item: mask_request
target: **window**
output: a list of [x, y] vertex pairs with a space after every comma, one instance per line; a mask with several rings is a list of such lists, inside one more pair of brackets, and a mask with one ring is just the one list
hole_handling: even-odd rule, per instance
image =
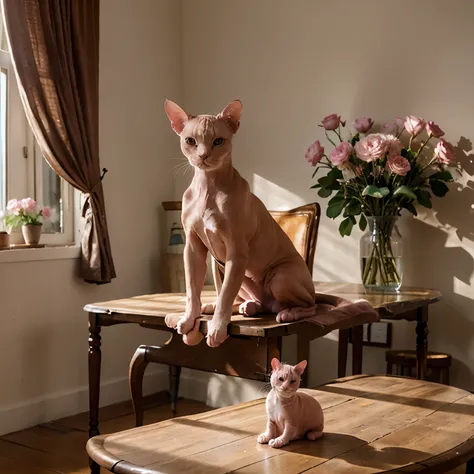
[[[0, 209], [5, 209], [7, 201], [14, 198], [33, 197], [40, 205], [49, 206], [52, 210], [52, 217], [43, 227], [42, 244], [65, 244], [74, 242], [74, 193], [72, 187], [60, 178], [56, 174], [49, 166], [36, 145], [22, 105], [2, 22], [0, 22], [0, 177]], [[17, 230], [12, 233], [12, 243], [17, 243], [22, 241], [21, 231]]]

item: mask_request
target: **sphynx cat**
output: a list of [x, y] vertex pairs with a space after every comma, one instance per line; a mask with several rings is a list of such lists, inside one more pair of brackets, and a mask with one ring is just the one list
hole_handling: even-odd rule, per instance
[[266, 399], [266, 408], [268, 417], [266, 431], [257, 438], [258, 442], [263, 444], [267, 443], [274, 448], [279, 448], [287, 445], [290, 441], [306, 437], [310, 440], [315, 440], [323, 436], [324, 420], [323, 411], [317, 400], [308, 394], [298, 391], [302, 374], [307, 365], [306, 359], [294, 366], [279, 363], [278, 359], [273, 358], [271, 364], [273, 369], [270, 381], [272, 389]]
[[[310, 273], [303, 259], [296, 250], [290, 239], [274, 220], [261, 201], [250, 190], [248, 183], [232, 165], [232, 138], [239, 128], [242, 109], [241, 101], [236, 100], [226, 106], [220, 114], [191, 116], [175, 103], [167, 100], [164, 107], [173, 129], [180, 137], [181, 150], [194, 168], [194, 176], [191, 184], [183, 195], [182, 210], [182, 221], [186, 236], [184, 256], [186, 287], [186, 311], [178, 318], [174, 315], [167, 315], [166, 323], [183, 335], [184, 342], [191, 345], [200, 342], [203, 337], [199, 330], [199, 319], [202, 314], [213, 314], [212, 320], [208, 323], [207, 344], [211, 347], [217, 347], [228, 337], [227, 328], [232, 314], [239, 313], [250, 316], [260, 313], [277, 313], [277, 322], [287, 322], [315, 316], [323, 310], [334, 307], [334, 301], [321, 299], [321, 304], [315, 305], [315, 292]], [[218, 286], [218, 298], [214, 304], [201, 306], [200, 297], [207, 271], [206, 258], [209, 251], [218, 263], [223, 278], [222, 285]]]

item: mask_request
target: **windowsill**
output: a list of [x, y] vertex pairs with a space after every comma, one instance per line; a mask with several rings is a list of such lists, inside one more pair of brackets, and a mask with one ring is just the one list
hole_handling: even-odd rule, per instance
[[26, 262], [33, 261], [59, 260], [68, 259], [76, 259], [80, 257], [80, 246], [69, 245], [71, 246], [47, 246], [43, 248], [21, 249], [0, 250], [0, 263]]

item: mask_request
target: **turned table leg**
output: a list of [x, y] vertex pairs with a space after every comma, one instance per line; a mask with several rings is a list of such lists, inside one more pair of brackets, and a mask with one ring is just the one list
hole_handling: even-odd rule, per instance
[[428, 340], [427, 342], [428, 328], [428, 308], [429, 307], [425, 306], [417, 309], [416, 340], [416, 354], [417, 358], [416, 369], [416, 373], [417, 379], [424, 380], [426, 376], [427, 352]]
[[[97, 321], [98, 317], [95, 313], [89, 313], [89, 354], [88, 358], [89, 362], [89, 438], [99, 435], [99, 431], [98, 427], [99, 421], [99, 406], [100, 384], [101, 358], [101, 338], [100, 334], [101, 328]], [[100, 466], [90, 458], [90, 468], [91, 474], [100, 474]]]

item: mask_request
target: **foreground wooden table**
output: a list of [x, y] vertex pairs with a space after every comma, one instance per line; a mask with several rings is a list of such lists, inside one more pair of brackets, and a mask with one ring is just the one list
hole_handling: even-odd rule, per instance
[[[309, 347], [310, 341], [323, 336], [334, 329], [340, 329], [342, 334], [348, 330], [342, 327], [321, 327], [305, 321], [281, 324], [276, 322], [275, 315], [263, 315], [251, 318], [233, 315], [229, 330], [230, 337], [220, 348], [210, 349], [203, 343], [191, 348], [184, 345], [180, 336], [166, 326], [164, 318], [167, 313], [183, 312], [185, 307], [185, 295], [175, 294], [156, 294], [87, 305], [84, 309], [89, 312], [89, 398], [90, 402], [89, 437], [99, 435], [99, 404], [101, 357], [101, 327], [129, 323], [134, 323], [150, 329], [169, 331], [173, 335], [165, 345], [155, 349], [160, 351], [160, 362], [174, 366], [181, 366], [258, 380], [266, 381], [272, 357], [281, 358], [281, 340], [284, 336], [297, 334], [298, 360], [309, 359]], [[380, 317], [392, 319], [405, 319], [416, 321], [418, 366], [418, 377], [423, 379], [426, 363], [428, 306], [440, 300], [440, 292], [424, 289], [406, 288], [397, 293], [367, 293], [362, 285], [341, 283], [315, 283], [316, 292], [331, 294], [350, 300], [365, 298], [379, 311]], [[360, 342], [353, 347], [353, 374], [360, 374], [362, 370], [362, 329], [355, 327], [353, 336]], [[215, 291], [204, 291], [202, 297], [203, 304], [215, 301]], [[338, 376], [345, 373], [345, 354], [339, 353]], [[206, 334], [209, 315], [201, 319], [200, 331]], [[90, 471], [98, 474], [98, 466], [93, 463]]]
[[[313, 474], [342, 473], [352, 474], [417, 472], [444, 474], [471, 459], [474, 453], [474, 395], [456, 388], [407, 378], [380, 376], [357, 376], [339, 380], [308, 392], [322, 404], [325, 416], [325, 433], [321, 439], [313, 442], [305, 440], [293, 442], [279, 450], [256, 443], [257, 435], [264, 430], [266, 418], [264, 399], [196, 415], [178, 418], [147, 426], [91, 439], [87, 446], [88, 453], [99, 465], [112, 472], [126, 474], [156, 474], [172, 473], [215, 474], [235, 472], [248, 474], [267, 473], [295, 474], [304, 472]], [[468, 463], [467, 473], [474, 473], [472, 464]]]

